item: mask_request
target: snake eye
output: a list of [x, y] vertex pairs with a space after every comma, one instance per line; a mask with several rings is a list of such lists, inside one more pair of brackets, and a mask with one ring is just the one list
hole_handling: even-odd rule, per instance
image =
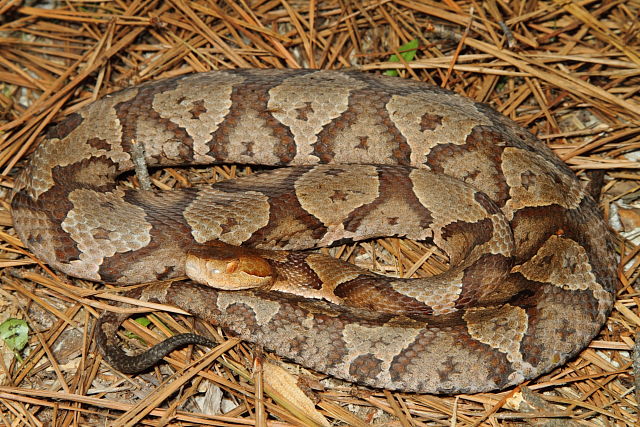
[[218, 276], [223, 273], [223, 270], [219, 267], [221, 267], [219, 262], [213, 262], [209, 260], [205, 264], [206, 271], [209, 276]]

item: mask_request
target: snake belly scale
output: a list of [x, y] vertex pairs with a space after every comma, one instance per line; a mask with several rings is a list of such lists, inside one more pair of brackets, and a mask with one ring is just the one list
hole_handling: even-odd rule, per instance
[[[131, 293], [142, 300], [173, 304], [234, 334], [320, 372], [368, 386], [423, 393], [469, 393], [504, 388], [550, 371], [578, 353], [600, 331], [613, 305], [616, 275], [613, 241], [597, 206], [570, 169], [530, 133], [488, 107], [447, 91], [418, 82], [348, 71], [286, 70], [231, 70], [187, 75], [128, 88], [88, 105], [51, 128], [15, 184], [11, 210], [18, 236], [39, 258], [61, 272], [86, 279], [124, 285], [184, 276], [187, 256], [210, 250], [247, 267], [248, 276], [263, 268], [241, 260], [258, 258], [274, 279], [253, 289], [223, 290], [189, 281], [162, 282]], [[302, 249], [387, 235], [431, 240], [448, 253], [452, 269], [431, 279], [401, 279], [384, 277]], [[143, 144], [145, 160], [149, 167], [230, 163], [283, 167], [202, 188], [188, 188], [171, 191], [142, 191], [115, 184], [118, 176], [133, 169], [132, 144]], [[108, 312], [98, 322], [97, 343], [113, 366], [150, 366], [164, 353], [154, 350], [136, 358], [118, 349], [114, 334], [123, 317]], [[185, 342], [199, 342], [189, 334]]]

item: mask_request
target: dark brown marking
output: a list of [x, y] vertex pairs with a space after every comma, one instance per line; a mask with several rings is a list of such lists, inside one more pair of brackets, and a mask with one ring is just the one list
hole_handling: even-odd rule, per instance
[[[541, 337], [556, 341], [563, 346], [563, 357], [571, 358], [581, 350], [583, 347], [574, 343], [591, 339], [587, 334], [589, 323], [594, 325], [598, 322], [597, 318], [598, 310], [597, 304], [589, 291], [574, 291], [569, 293], [557, 287], [531, 283], [537, 286], [531, 286], [537, 293], [529, 299], [536, 304], [531, 304], [526, 308], [528, 317], [528, 329], [520, 344], [521, 348], [527, 349], [523, 354], [524, 361], [536, 365], [544, 362], [548, 351], [546, 347], [550, 343], [540, 341]], [[570, 319], [559, 318], [554, 322], [555, 326], [554, 330], [543, 331], [550, 326], [548, 322], [553, 320], [557, 313], [547, 313], [537, 308], [541, 303], [548, 304], [552, 302], [558, 307], [583, 307], [580, 311], [584, 317], [580, 325], [584, 330], [568, 329], [565, 321]], [[559, 335], [566, 337], [565, 341], [560, 341]], [[583, 335], [582, 339], [578, 338]]]
[[[53, 247], [57, 260], [62, 263], [67, 263], [74, 260], [79, 259], [80, 253], [75, 242], [69, 238], [68, 234], [60, 227], [60, 223], [66, 218], [66, 213], [73, 207], [67, 198], [68, 194], [62, 186], [56, 186], [39, 197], [37, 201], [33, 200], [22, 191], [15, 194], [12, 203], [13, 209], [17, 212], [23, 210], [37, 212], [46, 215], [47, 220], [43, 221], [29, 216], [22, 217], [17, 216], [13, 219], [17, 229], [22, 230], [29, 229], [28, 234], [18, 234], [24, 242], [29, 242], [35, 250], [45, 247]], [[28, 227], [21, 226], [21, 221], [36, 221]]]
[[456, 302], [455, 307], [459, 309], [463, 309], [473, 306], [488, 306], [500, 304], [511, 299], [522, 291], [525, 284], [521, 281], [513, 280], [509, 280], [509, 272], [513, 265], [512, 259], [496, 254], [483, 254], [476, 262], [466, 267], [462, 282], [463, 286], [459, 297]]
[[[426, 163], [434, 172], [444, 173], [443, 164], [450, 163], [457, 158], [462, 158], [469, 152], [475, 152], [491, 165], [492, 175], [484, 178], [493, 183], [491, 187], [496, 189], [497, 193], [493, 201], [500, 207], [509, 199], [509, 188], [502, 173], [498, 173], [501, 169], [501, 158], [505, 145], [505, 140], [509, 137], [493, 127], [485, 126], [476, 126], [467, 138], [466, 143], [462, 145], [450, 144], [441, 144], [434, 147], [428, 155]], [[467, 162], [460, 160], [458, 169], [453, 172], [455, 177], [464, 180], [475, 179], [481, 172], [475, 168], [466, 168]]]
[[153, 158], [147, 156], [148, 162], [152, 165], [174, 165], [177, 160], [184, 162], [191, 161], [193, 157], [193, 141], [184, 128], [167, 118], [161, 117], [159, 113], [153, 109], [153, 100], [156, 94], [175, 89], [178, 83], [184, 76], [159, 81], [139, 87], [138, 92], [132, 99], [117, 104], [114, 108], [122, 126], [122, 132], [121, 143], [126, 152], [132, 152], [131, 143], [136, 142], [148, 142], [144, 139], [154, 136], [138, 135], [138, 124], [143, 120], [153, 123], [157, 129], [167, 131], [172, 134], [169, 140], [155, 142], [159, 144], [168, 143], [179, 147], [179, 159], [171, 158], [165, 153], [160, 153]]
[[376, 358], [373, 354], [367, 353], [368, 354], [363, 354], [354, 359], [349, 367], [349, 374], [356, 376], [363, 376], [367, 378], [374, 378], [381, 373], [382, 365], [382, 360]]
[[338, 190], [334, 190], [332, 195], [328, 197], [334, 202], [339, 201], [345, 201], [347, 200], [347, 196], [344, 191]]
[[[123, 267], [132, 268], [137, 264], [142, 266], [147, 263], [156, 267], [159, 273], [172, 275], [164, 278], [171, 278], [176, 276], [176, 261], [186, 256], [187, 251], [194, 245], [190, 227], [185, 223], [182, 215], [187, 206], [197, 197], [197, 190], [192, 188], [182, 189], [155, 193], [127, 190], [123, 198], [125, 202], [142, 207], [147, 213], [146, 219], [151, 224], [151, 242], [143, 248], [136, 251], [135, 261], [131, 260], [130, 252], [117, 253], [106, 259], [100, 267], [99, 273], [103, 280], [109, 282], [116, 282], [121, 275]], [[161, 252], [165, 248], [172, 248], [173, 253]]]
[[317, 290], [322, 288], [323, 283], [317, 275], [306, 262], [307, 254], [300, 252], [294, 252], [289, 255], [284, 262], [270, 260], [272, 261], [269, 262], [276, 266], [277, 270], [282, 272], [283, 279], [286, 280], [294, 286], [304, 289], [305, 288], [313, 289]]
[[207, 143], [210, 149], [208, 154], [222, 162], [228, 159], [229, 136], [250, 109], [264, 122], [266, 127], [271, 130], [273, 136], [280, 142], [275, 148], [275, 155], [279, 160], [278, 165], [286, 165], [292, 161], [297, 151], [293, 135], [289, 128], [283, 125], [273, 116], [273, 112], [268, 109], [269, 91], [272, 86], [265, 86], [263, 82], [255, 81], [233, 87], [231, 98], [232, 103], [230, 110], [223, 121], [212, 135], [211, 140]]
[[359, 144], [354, 147], [358, 149], [368, 150], [369, 148], [369, 137], [367, 136], [359, 136]]
[[195, 100], [197, 101], [193, 101], [193, 106], [191, 110], [188, 111], [191, 115], [192, 119], [199, 119], [200, 115], [206, 113], [207, 111], [206, 106], [205, 108], [204, 100]]
[[173, 277], [176, 277], [177, 274], [174, 266], [166, 266], [164, 270], [158, 273], [157, 278], [158, 281], [166, 280]]
[[395, 291], [387, 284], [391, 279], [382, 278], [378, 276], [377, 278], [367, 274], [364, 274], [349, 281], [339, 284], [334, 291], [335, 295], [343, 299], [343, 303], [350, 306], [373, 311], [377, 313], [396, 314], [405, 314], [409, 316], [425, 316], [433, 313], [432, 308], [419, 301]]
[[84, 119], [82, 117], [79, 113], [73, 113], [64, 118], [65, 119], [54, 126], [49, 127], [47, 133], [47, 138], [50, 139], [56, 139], [54, 138], [63, 139], [66, 137], [82, 123]]
[[[268, 182], [256, 183], [252, 190], [268, 194], [270, 209], [268, 225], [258, 230], [242, 244], [255, 247], [265, 244], [283, 247], [291, 240], [295, 240], [296, 236], [303, 236], [308, 235], [311, 229], [311, 236], [315, 239], [320, 239], [326, 232], [326, 227], [316, 218], [308, 214], [302, 207], [293, 187], [293, 180], [306, 172], [311, 168], [296, 168], [296, 172], [292, 175], [288, 186], [281, 183], [274, 185]], [[233, 191], [233, 182], [226, 182], [218, 188]], [[279, 235], [274, 237], [271, 231], [280, 229]], [[287, 230], [287, 234], [282, 234], [283, 230]]]
[[92, 229], [92, 234], [95, 239], [99, 239], [108, 240], [109, 238], [109, 231], [104, 229], [105, 228], [97, 228], [93, 230]]
[[458, 367], [459, 363], [451, 356], [448, 356], [440, 369], [437, 369], [437, 373], [441, 381], [441, 382], [446, 382], [452, 375], [461, 374], [462, 372]]
[[[511, 225], [513, 233], [516, 251], [515, 254], [515, 262], [519, 264], [531, 258], [537, 251], [543, 243], [559, 229], [572, 229], [576, 226], [569, 226], [564, 213], [564, 209], [556, 205], [551, 206], [535, 207], [529, 207], [521, 209], [515, 212]], [[587, 242], [579, 241], [580, 244], [586, 245]], [[570, 232], [572, 238], [578, 238]]]
[[314, 111], [312, 107], [312, 103], [310, 102], [304, 102], [305, 106], [304, 107], [300, 107], [296, 109], [297, 115], [296, 119], [301, 120], [308, 121], [309, 114], [312, 114]]
[[436, 129], [442, 125], [442, 116], [426, 113], [422, 115], [420, 125], [420, 131], [423, 132], [428, 131], [432, 131]]
[[483, 192], [476, 191], [473, 196], [475, 201], [483, 207], [486, 212], [488, 216], [492, 214], [501, 214], [500, 210], [492, 200]]
[[[335, 155], [335, 143], [337, 136], [343, 133], [357, 122], [361, 115], [370, 112], [379, 126], [386, 130], [392, 149], [392, 153], [389, 159], [377, 159], [381, 163], [390, 163], [404, 165], [410, 165], [410, 147], [391, 119], [385, 107], [390, 98], [389, 94], [369, 89], [363, 89], [350, 92], [348, 108], [340, 116], [326, 125], [318, 135], [317, 142], [313, 144], [314, 149], [312, 154], [316, 156], [324, 163], [330, 163]], [[367, 134], [357, 136], [359, 140], [358, 148], [365, 148], [366, 141], [363, 145], [363, 138], [368, 138]]]
[[255, 143], [250, 141], [246, 142], [243, 142], [242, 144], [245, 148], [245, 149], [242, 153], [242, 155], [245, 155], [250, 157], [254, 157], [255, 153], [254, 152], [254, 147]]
[[221, 223], [220, 226], [222, 231], [221, 234], [224, 234], [223, 235], [232, 231], [236, 228], [238, 224], [237, 220], [233, 217], [228, 217], [225, 222]]
[[103, 139], [97, 138], [91, 138], [87, 140], [87, 144], [96, 149], [101, 150], [109, 150], [112, 148], [110, 143], [107, 141]]
[[370, 216], [374, 210], [382, 204], [388, 204], [391, 206], [409, 206], [409, 210], [421, 216], [422, 219], [420, 223], [420, 228], [428, 228], [433, 220], [431, 214], [420, 202], [417, 198], [413, 190], [413, 185], [408, 176], [410, 169], [396, 168], [390, 169], [383, 166], [378, 166], [379, 184], [379, 195], [377, 199], [370, 203], [353, 210], [343, 222], [345, 230], [350, 231], [356, 231], [360, 226], [363, 219]]

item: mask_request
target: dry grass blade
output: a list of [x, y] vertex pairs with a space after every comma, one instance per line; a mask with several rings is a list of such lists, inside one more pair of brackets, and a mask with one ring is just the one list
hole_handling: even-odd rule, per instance
[[[300, 425], [306, 423], [361, 426], [370, 424], [459, 426], [564, 423], [622, 426], [640, 423], [631, 372], [631, 353], [640, 329], [638, 282], [640, 275], [640, 64], [640, 1], [541, 1], [406, 0], [323, 1], [263, 0], [186, 1], [182, 0], [97, 0], [37, 3], [16, 0], [0, 2], [0, 157], [2, 193], [0, 200], [0, 323], [9, 318], [26, 319], [33, 330], [22, 363], [0, 342], [0, 425]], [[443, 86], [489, 104], [538, 134], [578, 174], [595, 169], [607, 172], [602, 203], [619, 237], [621, 287], [613, 315], [599, 337], [572, 362], [537, 380], [505, 392], [455, 396], [409, 395], [355, 387], [291, 366], [298, 380], [294, 387], [288, 375], [273, 380], [254, 362], [256, 349], [227, 339], [211, 325], [196, 324], [181, 311], [154, 304], [142, 305], [119, 294], [122, 290], [57, 276], [28, 253], [13, 231], [8, 202], [13, 181], [48, 124], [117, 89], [163, 77], [229, 67], [277, 67], [360, 68], [371, 73], [397, 68], [401, 74]], [[93, 347], [90, 325], [101, 309], [108, 308], [136, 313], [158, 310], [149, 320], [150, 328], [129, 320], [123, 333], [135, 347], [140, 339], [153, 343], [170, 333], [205, 328], [221, 345], [191, 366], [192, 350], [177, 351], [152, 373], [126, 378], [105, 365]], [[385, 273], [406, 276], [434, 275], [446, 269], [447, 259], [440, 250], [408, 240], [385, 239], [324, 251]], [[233, 165], [201, 170], [168, 169], [151, 173], [151, 184], [164, 189], [231, 178], [248, 171]], [[415, 59], [389, 63], [389, 56], [414, 38], [420, 43]], [[295, 389], [295, 397], [284, 398], [276, 388], [284, 384]], [[135, 309], [111, 307], [114, 301], [135, 303]], [[305, 418], [305, 405], [315, 405], [313, 416]], [[171, 377], [170, 365], [180, 370]]]

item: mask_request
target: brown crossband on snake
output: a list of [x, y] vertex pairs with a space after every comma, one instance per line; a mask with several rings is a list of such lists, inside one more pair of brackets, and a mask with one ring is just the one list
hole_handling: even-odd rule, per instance
[[[21, 240], [44, 262], [73, 277], [125, 285], [188, 275], [194, 280], [163, 282], [133, 292], [141, 300], [173, 304], [240, 337], [318, 371], [372, 387], [427, 393], [479, 392], [508, 387], [550, 371], [575, 355], [598, 333], [613, 306], [615, 281], [614, 247], [601, 212], [572, 172], [535, 137], [491, 108], [447, 91], [418, 82], [348, 71], [284, 70], [235, 70], [195, 74], [149, 83], [114, 93], [76, 112], [51, 129], [16, 182], [12, 205], [15, 227]], [[451, 269], [432, 278], [404, 279], [381, 276], [320, 254], [298, 250], [383, 236], [398, 236], [433, 242], [449, 255]], [[118, 176], [133, 169], [132, 144], [141, 144], [148, 167], [229, 163], [284, 167], [208, 186], [167, 191], [146, 191], [115, 184]], [[104, 314], [97, 327], [97, 342], [106, 359], [116, 368], [130, 372], [146, 369], [178, 344], [209, 341], [190, 335], [174, 338], [169, 344], [138, 356], [127, 356], [118, 346], [114, 335], [123, 316]]]

